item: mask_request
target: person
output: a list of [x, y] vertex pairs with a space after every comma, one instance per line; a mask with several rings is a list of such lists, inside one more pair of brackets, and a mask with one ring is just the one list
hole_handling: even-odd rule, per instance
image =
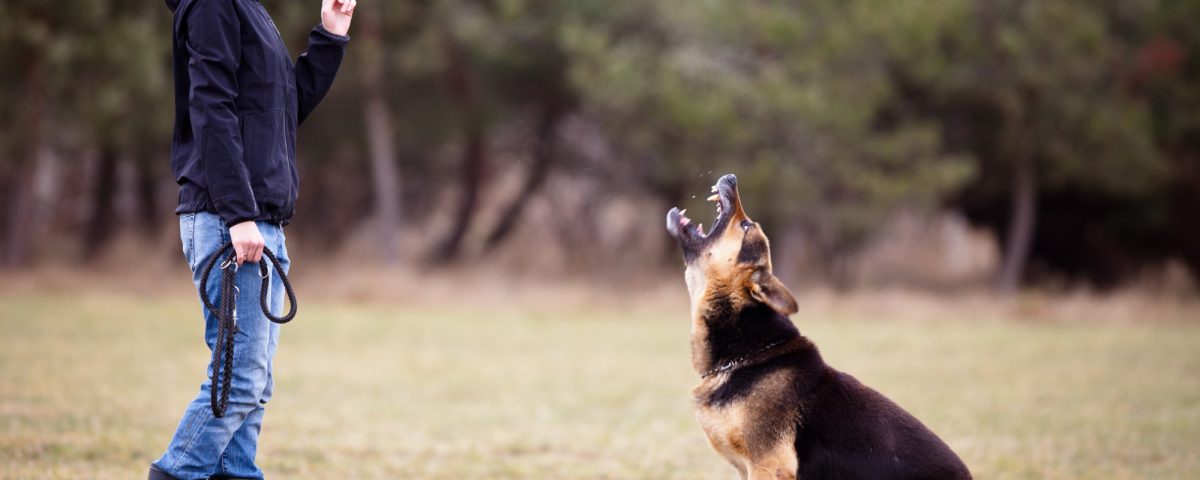
[[[239, 265], [260, 262], [264, 246], [275, 253], [285, 273], [289, 263], [283, 227], [292, 218], [299, 180], [295, 159], [296, 128], [314, 109], [331, 86], [345, 52], [356, 0], [322, 0], [320, 23], [309, 34], [307, 51], [293, 64], [281, 36], [263, 5], [257, 0], [165, 0], [174, 15], [173, 40], [176, 115], [170, 165], [179, 188], [178, 214], [183, 251], [198, 289], [202, 267], [209, 257], [231, 242]], [[212, 380], [206, 380], [185, 412], [164, 454], [150, 465], [150, 480], [180, 479], [265, 478], [255, 459], [265, 406], [273, 392], [273, 360], [278, 343], [279, 325], [266, 319], [259, 304], [262, 280], [256, 267], [237, 269], [237, 328], [234, 343], [233, 373], [227, 408], [221, 417], [215, 416], [209, 402]], [[273, 274], [268, 287], [268, 306], [275, 315], [281, 314], [284, 291], [279, 278]], [[210, 350], [214, 347], [218, 318], [201, 305], [205, 320], [205, 340]], [[220, 286], [218, 275], [203, 294], [216, 299]]]

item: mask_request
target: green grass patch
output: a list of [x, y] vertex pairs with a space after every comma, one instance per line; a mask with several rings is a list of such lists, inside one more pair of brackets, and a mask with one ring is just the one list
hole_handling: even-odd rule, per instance
[[[711, 451], [693, 418], [689, 393], [697, 378], [689, 366], [687, 313], [560, 312], [555, 314], [462, 307], [436, 309], [373, 305], [305, 304], [297, 321], [284, 327], [276, 367], [277, 386], [268, 411], [259, 453], [260, 465], [274, 478], [569, 479], [729, 479], [736, 474]], [[939, 433], [981, 479], [1102, 478], [1200, 478], [1200, 325], [1172, 323], [1117, 324], [1031, 323], [1018, 319], [957, 322], [795, 318], [802, 331], [817, 342], [829, 362], [888, 395]], [[0, 296], [0, 478], [139, 478], [164, 448], [186, 403], [195, 395], [209, 354], [202, 343], [198, 301], [185, 298], [153, 299], [131, 296]]]

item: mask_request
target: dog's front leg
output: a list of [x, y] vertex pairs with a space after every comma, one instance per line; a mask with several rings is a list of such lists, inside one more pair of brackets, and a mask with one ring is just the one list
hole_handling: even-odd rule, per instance
[[731, 461], [731, 464], [737, 469], [738, 473], [738, 480], [749, 480], [747, 469], [743, 464], [736, 462]]
[[790, 442], [780, 442], [773, 450], [755, 456], [751, 460], [751, 466], [749, 474], [749, 480], [793, 480], [797, 479], [798, 461], [794, 447]]

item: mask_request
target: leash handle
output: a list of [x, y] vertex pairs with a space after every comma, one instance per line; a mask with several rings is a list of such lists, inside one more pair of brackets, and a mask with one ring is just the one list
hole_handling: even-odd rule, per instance
[[[260, 290], [260, 306], [266, 318], [275, 323], [284, 324], [293, 320], [297, 312], [297, 306], [296, 295], [288, 277], [282, 268], [278, 259], [270, 249], [264, 246], [263, 250], [264, 256], [270, 260], [275, 271], [284, 286], [289, 302], [289, 312], [281, 317], [274, 316], [270, 311], [268, 304], [269, 271], [265, 261], [258, 262], [263, 286]], [[215, 313], [220, 311], [207, 296], [207, 283], [213, 269], [223, 257], [231, 265], [236, 265], [236, 252], [231, 244], [226, 244], [211, 256], [205, 266], [201, 276], [199, 289], [201, 298], [206, 308]]]
[[[223, 417], [228, 405], [228, 400], [231, 388], [234, 345], [234, 335], [237, 329], [236, 297], [238, 292], [236, 285], [236, 252], [231, 244], [226, 244], [211, 256], [202, 271], [199, 288], [199, 292], [203, 303], [218, 319], [216, 338], [213, 348], [210, 393], [210, 403], [214, 416], [218, 418]], [[269, 290], [270, 275], [265, 261], [258, 262], [262, 281], [260, 292], [260, 307], [267, 319], [278, 324], [288, 323], [295, 317], [297, 310], [296, 296], [288, 278], [282, 268], [278, 259], [270, 249], [264, 246], [263, 253], [270, 260], [284, 287], [289, 300], [290, 308], [288, 313], [282, 317], [276, 317], [270, 311], [267, 298]], [[214, 266], [224, 257], [220, 301], [220, 307], [215, 306], [207, 294], [208, 280]]]
[[278, 259], [270, 249], [264, 246], [263, 251], [264, 256], [270, 259], [274, 269], [285, 289], [289, 302], [289, 312], [282, 317], [277, 317], [272, 314], [268, 305], [269, 281], [269, 272], [265, 262], [259, 261], [260, 275], [263, 280], [263, 288], [260, 289], [260, 305], [265, 316], [274, 323], [283, 324], [287, 323], [294, 319], [297, 312], [296, 294], [286, 274], [283, 270]]

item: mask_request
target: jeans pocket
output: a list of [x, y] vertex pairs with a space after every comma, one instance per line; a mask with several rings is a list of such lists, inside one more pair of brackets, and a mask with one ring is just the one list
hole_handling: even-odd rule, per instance
[[194, 247], [193, 260], [191, 264], [193, 271], [199, 271], [211, 258], [216, 252], [230, 243], [229, 232], [222, 219], [216, 214], [209, 212], [196, 212], [193, 239]]

